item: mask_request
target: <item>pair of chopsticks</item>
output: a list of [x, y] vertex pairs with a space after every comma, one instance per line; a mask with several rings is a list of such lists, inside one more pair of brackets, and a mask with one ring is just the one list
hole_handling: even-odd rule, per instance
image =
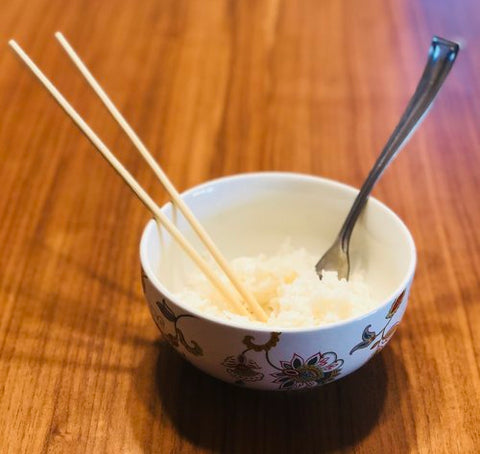
[[77, 112], [52, 83], [14, 40], [10, 40], [9, 44], [16, 53], [50, 93], [79, 128], [128, 185], [146, 207], [150, 210], [157, 222], [163, 226], [217, 289], [238, 313], [249, 316], [248, 308], [255, 317], [262, 321], [268, 320], [266, 314], [253, 295], [240, 281], [236, 276], [225, 258], [208, 234], [182, 199], [172, 183], [135, 132], [104, 91], [63, 35], [58, 31], [55, 36], [78, 69], [135, 146], [159, 179], [169, 196], [171, 201], [182, 213], [238, 293], [219, 279], [207, 263], [184, 237], [175, 225], [160, 209], [154, 201]]

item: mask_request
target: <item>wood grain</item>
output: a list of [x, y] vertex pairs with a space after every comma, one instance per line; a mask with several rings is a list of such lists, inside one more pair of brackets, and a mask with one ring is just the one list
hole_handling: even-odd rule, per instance
[[[0, 5], [0, 150], [0, 452], [5, 453], [274, 453], [367, 452], [471, 453], [480, 452], [480, 248], [478, 194], [480, 183], [480, 5], [474, 0], [385, 0], [241, 0], [119, 0], [115, 1], [3, 0]], [[18, 40], [160, 203], [166, 199], [158, 183], [74, 69], [52, 37], [57, 28], [63, 31], [122, 110], [180, 190], [211, 178], [245, 171], [286, 170], [321, 175], [359, 186], [404, 107], [420, 75], [432, 34], [461, 40], [465, 47], [431, 114], [374, 192], [400, 215], [411, 229], [418, 248], [418, 269], [406, 317], [390, 346], [359, 372], [319, 390], [297, 396], [251, 392], [222, 384], [195, 370], [176, 355], [161, 340], [142, 299], [138, 268], [138, 239], [149, 215], [7, 48], [7, 38]]]

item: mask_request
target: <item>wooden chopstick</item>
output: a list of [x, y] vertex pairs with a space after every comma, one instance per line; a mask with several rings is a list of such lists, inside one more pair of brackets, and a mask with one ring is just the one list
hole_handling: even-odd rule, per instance
[[145, 160], [155, 173], [170, 197], [171, 200], [180, 210], [219, 266], [239, 293], [244, 298], [252, 312], [262, 321], [267, 321], [267, 315], [254, 296], [242, 283], [235, 274], [231, 267], [212, 239], [180, 196], [178, 192], [168, 177], [130, 125], [114, 104], [61, 32], [56, 32], [55, 36], [63, 48], [94, 91], [99, 97], [115, 120], [116, 120]]
[[240, 314], [248, 316], [249, 314], [236, 293], [222, 282], [210, 268], [206, 262], [183, 236], [176, 226], [170, 221], [153, 200], [137, 181], [126, 169], [102, 141], [52, 83], [14, 40], [10, 40], [9, 44], [16, 53], [50, 93], [79, 128], [88, 138], [114, 169], [124, 180], [141, 201], [162, 224], [174, 239], [183, 249], [210, 281], [224, 296]]

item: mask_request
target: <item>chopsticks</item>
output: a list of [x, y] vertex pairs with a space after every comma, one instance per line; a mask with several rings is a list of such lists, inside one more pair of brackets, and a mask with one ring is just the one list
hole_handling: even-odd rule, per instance
[[[182, 248], [223, 296], [230, 302], [233, 308], [243, 315], [249, 315], [249, 313], [237, 295], [217, 277], [205, 261], [184, 237], [172, 221], [165, 216], [158, 206], [132, 175], [127, 170], [52, 83], [14, 40], [10, 40], [9, 44], [16, 53], [50, 93], [79, 128], [115, 170], [124, 180], [141, 201], [161, 223], [173, 238]], [[203, 228], [180, 197], [173, 185], [130, 126], [119, 112], [62, 35], [57, 32], [56, 37], [107, 107], [110, 112], [119, 123], [145, 159], [154, 170], [170, 196], [174, 204], [178, 206], [227, 276], [240, 294], [244, 298], [250, 309], [260, 320], [267, 321], [267, 316], [256, 300], [235, 276], [225, 259]]]
[[114, 104], [61, 32], [56, 32], [55, 36], [72, 61], [101, 100], [110, 113], [130, 139], [136, 148], [156, 175], [165, 189], [174, 205], [177, 206], [217, 263], [222, 270], [236, 289], [244, 299], [254, 314], [262, 321], [266, 321], [267, 317], [264, 311], [257, 301], [252, 293], [242, 284], [233, 271], [225, 258], [206, 231], [180, 196], [178, 192], [168, 177], [130, 125]]

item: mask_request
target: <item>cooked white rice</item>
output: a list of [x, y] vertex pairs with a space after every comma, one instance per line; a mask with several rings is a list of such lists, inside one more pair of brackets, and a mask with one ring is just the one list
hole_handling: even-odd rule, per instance
[[[242, 257], [234, 259], [231, 263], [233, 269], [239, 278], [252, 292], [269, 317], [268, 322], [251, 321], [246, 317], [231, 312], [229, 304], [225, 299], [200, 272], [193, 274], [186, 287], [176, 295], [183, 302], [203, 313], [227, 320], [280, 328], [318, 326], [336, 322], [354, 317], [366, 313], [378, 304], [372, 300], [368, 287], [360, 275], [353, 275], [348, 282], [344, 279], [339, 280], [336, 272], [324, 272], [322, 281], [318, 278], [314, 267], [318, 258], [309, 254], [303, 249], [293, 249], [287, 244], [274, 256], [261, 255], [254, 257]], [[218, 272], [218, 276], [225, 282], [227, 282], [223, 273]]]

